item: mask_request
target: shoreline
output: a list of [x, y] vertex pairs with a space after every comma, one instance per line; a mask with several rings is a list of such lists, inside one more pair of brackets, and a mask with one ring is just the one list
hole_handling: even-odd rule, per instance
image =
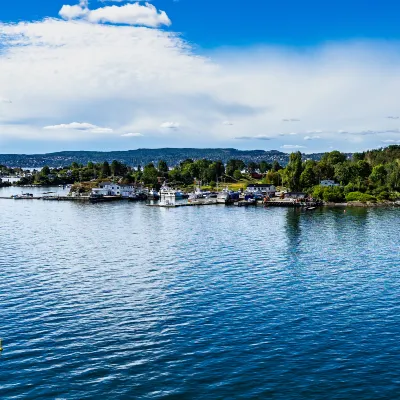
[[323, 207], [332, 207], [341, 208], [347, 207], [368, 208], [376, 208], [395, 207], [399, 207], [400, 205], [394, 202], [390, 202], [389, 201], [385, 202], [367, 202], [365, 203], [361, 202], [357, 202], [335, 203], [324, 203]]

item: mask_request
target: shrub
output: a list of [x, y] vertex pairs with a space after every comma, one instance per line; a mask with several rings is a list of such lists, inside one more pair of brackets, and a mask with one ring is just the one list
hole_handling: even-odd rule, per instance
[[344, 200], [344, 196], [343, 189], [340, 187], [330, 187], [316, 186], [314, 189], [313, 193], [313, 197], [318, 199], [323, 200], [326, 202], [343, 202]]
[[364, 202], [376, 202], [376, 197], [373, 196], [365, 193], [357, 192], [351, 192], [346, 195], [346, 201], [351, 202], [355, 201]]

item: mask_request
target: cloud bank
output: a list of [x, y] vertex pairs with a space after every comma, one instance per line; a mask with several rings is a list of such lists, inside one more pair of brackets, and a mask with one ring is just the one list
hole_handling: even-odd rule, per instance
[[324, 151], [332, 144], [343, 151], [356, 151], [400, 140], [398, 93], [400, 89], [400, 53], [396, 45], [369, 42], [339, 43], [298, 51], [276, 47], [216, 49], [203, 57], [178, 34], [158, 28], [171, 24], [168, 16], [153, 5], [136, 3], [90, 10], [87, 1], [73, 6], [65, 6], [59, 11], [63, 19], [53, 18], [35, 22], [0, 23], [1, 50], [0, 57], [0, 140], [4, 143], [18, 143], [23, 147], [25, 140], [60, 141], [60, 148], [67, 142], [77, 145], [85, 139], [89, 149], [106, 138], [113, 138], [117, 144], [131, 133], [140, 132], [142, 144], [149, 147], [176, 146], [225, 147], [290, 149], [300, 144], [294, 137], [308, 142], [307, 151]]

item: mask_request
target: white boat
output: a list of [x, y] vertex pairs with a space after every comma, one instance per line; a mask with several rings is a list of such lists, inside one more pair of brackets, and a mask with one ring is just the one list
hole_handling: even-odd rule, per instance
[[190, 193], [188, 201], [191, 202], [193, 202], [200, 199], [204, 199], [204, 194], [200, 188], [198, 186], [194, 192]]
[[160, 196], [160, 206], [170, 207], [174, 207], [175, 205], [176, 195], [176, 191], [165, 184], [161, 187], [159, 194]]
[[230, 196], [229, 195], [229, 191], [225, 190], [222, 190], [224, 191], [218, 193], [217, 196], [217, 203], [220, 204], [227, 204], [229, 201]]

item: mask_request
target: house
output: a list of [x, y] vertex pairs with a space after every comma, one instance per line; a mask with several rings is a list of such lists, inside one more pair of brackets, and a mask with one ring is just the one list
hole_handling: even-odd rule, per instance
[[340, 185], [338, 184], [333, 180], [323, 180], [320, 182], [320, 186], [329, 187], [335, 187]]
[[109, 194], [108, 189], [100, 188], [93, 188], [92, 191], [92, 195], [95, 196], [105, 196]]
[[103, 190], [101, 193], [105, 195], [128, 197], [134, 193], [135, 192], [135, 188], [133, 184], [126, 184], [128, 185], [123, 184], [108, 182], [101, 182], [98, 188]]
[[263, 175], [260, 173], [256, 172], [252, 172], [251, 175], [252, 178], [254, 179], [258, 179], [258, 180], [263, 178]]
[[261, 192], [270, 196], [275, 196], [276, 191], [276, 187], [274, 185], [270, 184], [249, 184], [247, 187], [246, 192], [251, 193]]
[[294, 200], [306, 198], [307, 196], [307, 194], [302, 192], [286, 192], [288, 193], [284, 193], [285, 199], [294, 199]]

